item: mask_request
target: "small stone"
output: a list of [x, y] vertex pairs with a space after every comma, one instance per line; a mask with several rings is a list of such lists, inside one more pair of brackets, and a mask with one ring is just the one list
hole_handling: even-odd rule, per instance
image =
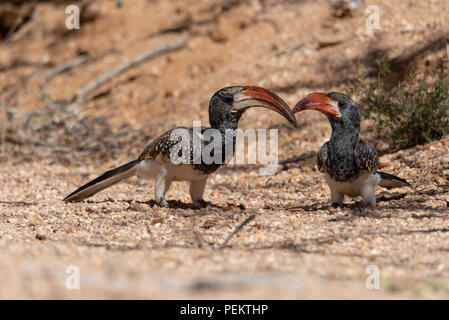
[[216, 221], [212, 219], [208, 219], [203, 225], [202, 227], [206, 229], [208, 229], [216, 225]]
[[36, 239], [39, 240], [47, 240], [48, 238], [47, 236], [43, 234], [37, 233], [36, 235]]

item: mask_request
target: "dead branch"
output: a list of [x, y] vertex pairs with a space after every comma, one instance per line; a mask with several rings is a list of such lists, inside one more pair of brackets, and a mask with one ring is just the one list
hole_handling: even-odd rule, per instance
[[15, 85], [6, 98], [5, 101], [9, 103], [10, 101], [19, 90], [24, 86], [25, 86], [28, 81], [44, 66], [48, 63], [49, 59], [49, 58], [46, 54], [41, 60], [28, 75], [25, 76], [20, 82]]
[[309, 153], [301, 154], [301, 155], [293, 157], [280, 161], [279, 164], [284, 165], [290, 163], [307, 160], [316, 156], [317, 153], [315, 152], [311, 152]]
[[24, 17], [22, 16], [18, 16], [8, 32], [5, 37], [0, 47], [1, 48], [3, 49], [8, 44], [12, 37], [15, 32], [22, 22]]
[[[40, 80], [41, 98], [46, 106], [48, 97], [51, 97], [47, 87], [47, 82], [57, 75], [68, 70], [77, 66], [83, 63], [87, 60], [87, 55], [81, 55], [75, 58], [64, 62], [56, 66], [44, 74]], [[27, 128], [29, 124], [33, 118], [39, 115], [45, 114], [49, 116], [49, 119], [53, 112], [52, 108], [46, 108], [43, 110], [38, 110], [27, 112], [21, 124], [22, 128]], [[65, 101], [63, 100], [57, 103], [53, 102], [51, 104], [52, 107], [62, 107], [66, 106], [74, 100]]]
[[45, 100], [49, 95], [47, 87], [47, 82], [55, 76], [70, 69], [79, 65], [83, 63], [87, 60], [87, 55], [81, 55], [71, 60], [66, 61], [58, 65], [50, 70], [42, 76], [40, 81], [40, 85], [42, 92], [42, 98], [45, 102]]
[[23, 205], [28, 206], [35, 205], [38, 203], [33, 202], [17, 201], [0, 201], [0, 204], [5, 204], [17, 206], [19, 205]]
[[76, 115], [80, 112], [80, 106], [85, 96], [92, 91], [104, 83], [110, 80], [124, 71], [141, 63], [148, 60], [153, 58], [163, 53], [170, 51], [176, 50], [184, 46], [188, 40], [188, 36], [184, 36], [175, 40], [164, 44], [155, 48], [151, 48], [151, 49], [145, 52], [130, 59], [126, 59], [120, 64], [104, 73], [81, 88], [77, 94], [73, 104], [71, 108]]
[[224, 248], [232, 237], [236, 234], [247, 224], [252, 221], [255, 217], [255, 215], [253, 214], [246, 219], [239, 225], [234, 229], [234, 230], [226, 239], [220, 246], [218, 249], [220, 250]]

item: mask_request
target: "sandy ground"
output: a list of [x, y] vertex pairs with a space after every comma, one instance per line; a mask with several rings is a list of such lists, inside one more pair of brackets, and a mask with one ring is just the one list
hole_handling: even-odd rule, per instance
[[[31, 20], [17, 30], [0, 52], [0, 91], [3, 99], [12, 91], [17, 90], [8, 103], [15, 112], [13, 118], [1, 118], [11, 126], [2, 131], [0, 178], [0, 298], [266, 298], [275, 299], [298, 298], [447, 298], [449, 294], [449, 138], [382, 156], [382, 170], [402, 176], [411, 182], [411, 187], [392, 190], [378, 190], [378, 209], [361, 214], [352, 199], [345, 208], [336, 209], [328, 207], [328, 189], [312, 159], [280, 166], [275, 176], [259, 175], [260, 165], [229, 165], [210, 177], [204, 198], [213, 204], [209, 208], [194, 210], [189, 207], [188, 187], [183, 183], [174, 183], [167, 196], [173, 209], [158, 208], [153, 201], [152, 182], [132, 179], [99, 193], [84, 203], [66, 204], [60, 200], [78, 186], [101, 173], [133, 158], [157, 135], [176, 125], [191, 126], [194, 119], [207, 123], [207, 107], [210, 96], [221, 87], [233, 84], [252, 84], [271, 88], [293, 105], [303, 94], [313, 91], [345, 90], [348, 80], [356, 78], [358, 69], [372, 67], [376, 53], [383, 52], [394, 62], [393, 69], [400, 72], [416, 62], [421, 67], [446, 67], [444, 38], [449, 30], [443, 13], [449, 8], [446, 1], [419, 3], [412, 1], [373, 1], [381, 10], [381, 31], [366, 32], [364, 10], [355, 10], [351, 16], [337, 18], [327, 1], [174, 1], [127, 1], [118, 9], [115, 1], [99, 1], [88, 9], [93, 18], [76, 31], [68, 31], [63, 27], [65, 2], [36, 4]], [[91, 131], [93, 139], [79, 138], [79, 131], [65, 133], [63, 146], [57, 126], [53, 134], [31, 129], [19, 131], [20, 113], [42, 109], [44, 104], [38, 84], [43, 75], [54, 67], [83, 53], [88, 55], [87, 62], [55, 77], [47, 85], [53, 101], [70, 97], [83, 85], [124, 60], [177, 37], [188, 33], [188, 44], [180, 50], [153, 59], [127, 71], [100, 87], [87, 97], [83, 105], [84, 118], [108, 117]], [[330, 130], [327, 119], [312, 111], [298, 116], [299, 129], [294, 129], [273, 113], [251, 110], [242, 119], [241, 128], [279, 128], [279, 160], [316, 150], [329, 138]], [[253, 213], [256, 217], [228, 242], [223, 251], [218, 248], [234, 228]], [[364, 121], [362, 135], [384, 151], [386, 142], [373, 136], [371, 123]], [[367, 289], [370, 266], [377, 267], [380, 273], [379, 290]], [[80, 290], [67, 290], [66, 283], [73, 274], [70, 265], [80, 272]], [[96, 140], [99, 127], [107, 132]], [[38, 66], [45, 56], [49, 62]]]

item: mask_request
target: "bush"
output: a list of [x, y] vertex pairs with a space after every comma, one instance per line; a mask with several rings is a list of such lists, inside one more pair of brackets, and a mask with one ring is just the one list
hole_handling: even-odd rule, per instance
[[377, 76], [377, 81], [369, 83], [366, 74], [361, 73], [358, 79], [349, 92], [359, 97], [363, 107], [362, 111], [365, 117], [374, 121], [378, 130], [390, 140], [390, 147], [395, 150], [429, 142], [440, 138], [449, 133], [449, 73], [426, 72], [418, 79], [416, 66], [404, 80], [397, 81], [392, 85], [387, 87], [384, 82], [390, 74], [390, 67], [385, 58], [378, 58], [376, 64], [378, 69]]

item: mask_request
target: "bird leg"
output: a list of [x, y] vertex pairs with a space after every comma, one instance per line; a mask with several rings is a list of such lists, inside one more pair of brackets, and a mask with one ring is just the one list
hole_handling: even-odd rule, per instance
[[193, 205], [197, 208], [203, 207], [207, 205], [207, 202], [202, 199], [205, 188], [207, 181], [207, 176], [206, 178], [199, 180], [192, 180], [190, 184], [190, 193]]
[[161, 174], [156, 177], [154, 186], [155, 198], [157, 204], [163, 207], [169, 208], [168, 202], [165, 199], [165, 194], [168, 190], [171, 184], [172, 181], [173, 180], [165, 175]]
[[361, 194], [363, 201], [364, 206], [368, 209], [372, 209], [376, 208], [375, 185], [374, 187], [371, 185], [367, 185], [363, 187], [362, 186]]
[[344, 194], [340, 192], [334, 188], [330, 186], [329, 185], [331, 196], [331, 205], [334, 207], [338, 207], [342, 205], [343, 203], [344, 198]]

